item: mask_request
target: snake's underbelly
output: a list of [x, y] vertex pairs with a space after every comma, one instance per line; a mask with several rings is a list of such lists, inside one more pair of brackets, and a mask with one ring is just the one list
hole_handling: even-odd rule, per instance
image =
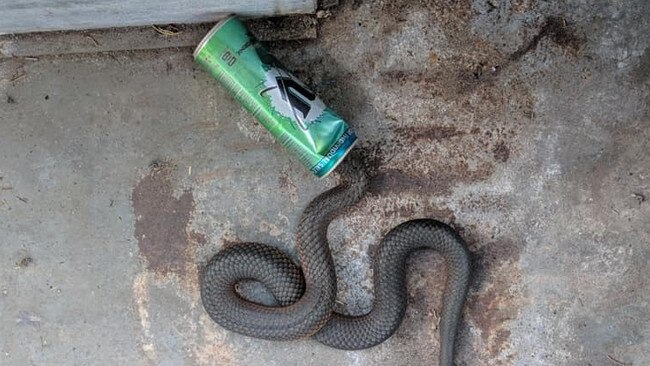
[[[434, 220], [422, 219], [405, 222], [393, 229], [383, 238], [374, 261], [374, 297], [373, 308], [368, 314], [360, 316], [347, 316], [333, 312], [336, 295], [336, 272], [327, 240], [327, 227], [336, 214], [357, 202], [367, 189], [367, 178], [360, 160], [351, 156], [340, 168], [347, 182], [322, 194], [312, 201], [305, 210], [298, 226], [296, 242], [301, 267], [296, 266], [284, 253], [272, 247], [257, 243], [240, 243], [227, 246], [213, 257], [202, 272], [201, 294], [204, 307], [213, 320], [227, 329], [253, 337], [275, 340], [289, 340], [311, 336], [320, 342], [335, 348], [351, 350], [368, 348], [383, 342], [395, 332], [402, 321], [406, 307], [406, 260], [413, 252], [423, 249], [434, 249], [442, 255], [447, 265], [448, 273], [440, 324], [440, 365], [453, 365], [454, 339], [467, 292], [469, 277], [469, 256], [463, 241], [452, 228]], [[279, 306], [267, 306], [246, 300], [236, 292], [235, 287], [241, 280], [255, 280], [261, 282], [276, 299]]]

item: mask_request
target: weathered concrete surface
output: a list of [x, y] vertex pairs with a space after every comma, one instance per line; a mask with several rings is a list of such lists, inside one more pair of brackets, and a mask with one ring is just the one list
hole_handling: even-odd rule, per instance
[[[650, 11], [643, 1], [576, 1], [569, 4], [534, 1], [344, 2], [322, 21], [318, 41], [273, 43], [270, 49], [356, 127], [376, 175], [370, 192], [357, 207], [335, 221], [329, 231], [340, 277], [340, 310], [356, 314], [368, 310], [372, 300], [370, 257], [380, 238], [397, 223], [416, 217], [433, 217], [452, 224], [466, 239], [475, 258], [474, 278], [459, 340], [459, 365], [645, 365], [650, 363], [649, 267], [650, 203], [648, 140], [650, 133]], [[267, 242], [295, 255], [291, 239], [300, 211], [313, 196], [336, 183], [336, 176], [318, 182], [296, 164], [204, 73], [192, 64], [190, 49], [0, 60], [0, 232], [0, 358], [2, 364], [379, 365], [435, 365], [438, 347], [437, 320], [445, 271], [437, 255], [427, 252], [413, 259], [409, 279], [409, 311], [397, 334], [382, 345], [366, 351], [346, 352], [329, 349], [312, 341], [277, 343], [247, 338], [224, 331], [210, 321], [200, 305], [196, 271], [225, 242], [243, 240]]]

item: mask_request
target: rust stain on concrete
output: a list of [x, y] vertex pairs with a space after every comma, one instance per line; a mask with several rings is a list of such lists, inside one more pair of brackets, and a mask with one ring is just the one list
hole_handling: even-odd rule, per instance
[[510, 365], [516, 354], [510, 347], [510, 337], [511, 333], [509, 329], [510, 322], [517, 318], [520, 310], [527, 301], [518, 286], [522, 274], [519, 265], [520, 247], [514, 244], [505, 242], [494, 242], [483, 246], [475, 251], [474, 282], [467, 301], [468, 319], [480, 330], [481, 345], [475, 345], [476, 351], [480, 353], [494, 365]]
[[537, 34], [526, 44], [508, 57], [512, 61], [517, 61], [527, 54], [534, 51], [543, 39], [548, 38], [555, 44], [568, 52], [572, 55], [576, 55], [582, 48], [585, 42], [584, 37], [578, 35], [574, 27], [566, 19], [559, 17], [548, 17], [541, 26]]
[[462, 161], [455, 162], [454, 166], [434, 170], [427, 173], [419, 172], [412, 173], [394, 169], [385, 169], [376, 175], [371, 182], [369, 192], [379, 194], [394, 192], [420, 191], [429, 195], [443, 195], [450, 194], [452, 189], [459, 183], [466, 183], [483, 180], [491, 176], [494, 170], [494, 166], [489, 163], [482, 163], [474, 167], [470, 168], [467, 162]]
[[424, 139], [427, 140], [439, 141], [453, 137], [463, 135], [466, 133], [453, 126], [449, 126], [429, 125], [431, 126], [417, 127], [399, 127], [394, 130], [396, 134], [406, 140], [411, 142]]
[[493, 152], [495, 160], [503, 162], [507, 162], [510, 156], [510, 150], [506, 144], [502, 141], [501, 141], [496, 144], [496, 145], [493, 150]]
[[192, 255], [196, 243], [205, 242], [205, 238], [197, 233], [188, 232], [188, 228], [194, 206], [193, 194], [191, 189], [184, 190], [180, 196], [176, 197], [173, 190], [172, 177], [173, 168], [171, 164], [166, 162], [153, 162], [150, 167], [150, 172], [137, 183], [132, 192], [132, 202], [135, 215], [135, 230], [134, 235], [137, 240], [140, 253], [146, 260], [148, 269], [158, 274], [163, 275], [173, 273], [184, 277], [192, 266], [188, 264], [193, 261]]
[[[495, 171], [497, 165], [505, 163], [517, 153], [518, 133], [533, 116], [535, 100], [529, 89], [526, 77], [511, 73], [509, 78], [500, 78], [499, 74], [504, 64], [509, 62], [508, 55], [501, 52], [493, 45], [472, 35], [470, 28], [471, 8], [466, 1], [449, 4], [430, 4], [396, 1], [385, 5], [377, 16], [381, 24], [399, 24], [385, 29], [389, 36], [397, 36], [400, 30], [407, 25], [405, 15], [413, 11], [413, 7], [425, 7], [442, 32], [447, 35], [452, 56], [438, 59], [434, 66], [427, 68], [411, 68], [395, 65], [388, 68], [377, 67], [377, 87], [383, 91], [403, 95], [405, 101], [378, 108], [377, 113], [386, 120], [386, 132], [374, 141], [368, 141], [362, 146], [376, 175], [371, 185], [371, 192], [378, 193], [419, 192], [440, 196], [448, 195], [458, 185], [487, 180]], [[369, 54], [368, 58], [381, 59], [383, 50], [379, 49], [376, 54]]]

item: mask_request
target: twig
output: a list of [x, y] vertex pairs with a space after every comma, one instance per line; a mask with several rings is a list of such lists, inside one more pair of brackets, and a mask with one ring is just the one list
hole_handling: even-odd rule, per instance
[[624, 366], [629, 366], [633, 365], [631, 363], [623, 362], [619, 360], [615, 359], [615, 358], [608, 354], [607, 357], [613, 362], [619, 365]]
[[14, 76], [11, 80], [10, 78], [10, 82], [15, 82], [24, 78], [27, 74], [24, 72], [20, 74], [16, 76]]
[[156, 26], [158, 25], [152, 25], [152, 28], [158, 33], [164, 36], [173, 36], [178, 34], [182, 31], [175, 26], [170, 24], [171, 25]]
[[441, 317], [439, 313], [436, 309], [433, 309], [431, 315], [433, 316], [436, 329], [438, 329], [440, 325]]
[[93, 42], [96, 47], [100, 46], [99, 45], [99, 42], [93, 37], [90, 35], [86, 34], [84, 37], [89, 39]]

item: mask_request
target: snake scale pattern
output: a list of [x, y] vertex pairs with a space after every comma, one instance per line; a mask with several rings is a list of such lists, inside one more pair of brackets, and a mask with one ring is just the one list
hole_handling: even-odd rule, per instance
[[[239, 243], [226, 246], [208, 262], [201, 275], [201, 295], [204, 308], [213, 320], [228, 330], [254, 337], [273, 340], [291, 340], [309, 337], [334, 348], [349, 350], [365, 349], [379, 344], [391, 336], [402, 322], [407, 304], [406, 281], [406, 261], [411, 254], [422, 249], [432, 249], [439, 252], [445, 260], [448, 272], [440, 324], [440, 366], [453, 365], [454, 342], [468, 287], [470, 273], [468, 252], [463, 241], [455, 231], [446, 225], [432, 219], [419, 219], [402, 223], [393, 229], [383, 238], [374, 261], [374, 299], [372, 311], [362, 316], [349, 316], [333, 312], [337, 282], [334, 263], [327, 240], [328, 226], [335, 216], [358, 201], [367, 189], [369, 180], [362, 159], [352, 153], [338, 169], [343, 181], [340, 185], [317, 196], [303, 212], [297, 230], [296, 243], [300, 267], [278, 249], [260, 243]], [[261, 282], [277, 301], [277, 306], [266, 306], [243, 297], [235, 289], [241, 280], [253, 280]]]

